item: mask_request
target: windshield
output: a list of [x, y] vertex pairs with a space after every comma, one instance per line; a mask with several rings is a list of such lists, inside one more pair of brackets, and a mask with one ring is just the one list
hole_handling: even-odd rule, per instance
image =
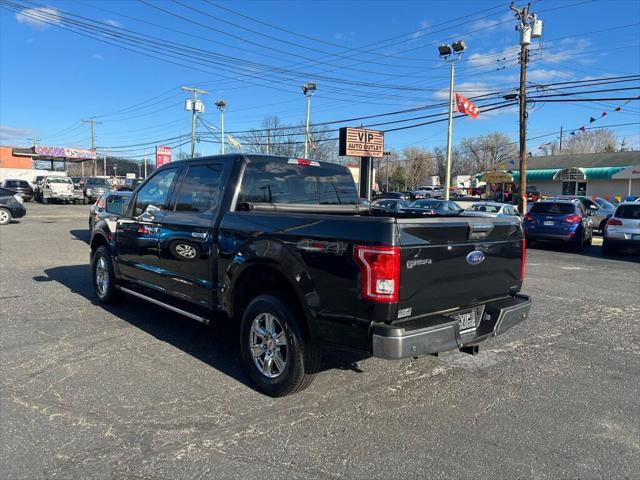
[[63, 177], [53, 177], [48, 179], [49, 184], [72, 184], [72, 182], [69, 178]]
[[[345, 205], [359, 205], [360, 201], [358, 197], [354, 181], [348, 169], [336, 164], [303, 165], [291, 163], [260, 161], [251, 161], [247, 166], [244, 173], [238, 202], [294, 204]], [[288, 162], [297, 162], [293, 159]]]
[[110, 186], [109, 182], [105, 179], [96, 178], [86, 179], [86, 183], [87, 185], [96, 186], [104, 186], [108, 187]]
[[500, 209], [499, 207], [492, 205], [485, 205], [479, 204], [481, 205], [472, 205], [468, 210], [482, 212], [494, 213], [498, 213]]
[[417, 200], [410, 204], [411, 207], [418, 208], [438, 208], [442, 203], [442, 202], [435, 200]]
[[571, 214], [575, 212], [575, 206], [570, 203], [535, 203], [531, 209], [531, 213], [548, 214], [560, 214], [564, 215]]
[[640, 220], [640, 204], [636, 205], [620, 205], [617, 210], [614, 216], [618, 218]]
[[22, 180], [7, 180], [5, 186], [8, 188], [24, 187], [28, 187], [29, 186], [27, 182]]
[[604, 208], [611, 209], [615, 208], [614, 207], [611, 203], [601, 198], [596, 198], [595, 201], [597, 204]]

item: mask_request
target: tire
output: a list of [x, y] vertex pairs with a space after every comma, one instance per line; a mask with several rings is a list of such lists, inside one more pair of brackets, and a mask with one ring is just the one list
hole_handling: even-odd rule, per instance
[[0, 207], [0, 225], [5, 225], [9, 224], [12, 218], [11, 212], [8, 209]]
[[91, 279], [94, 291], [100, 304], [113, 304], [118, 300], [119, 292], [116, 288], [115, 275], [110, 255], [106, 246], [102, 245], [96, 251], [93, 256], [93, 260], [91, 264]]
[[83, 205], [87, 205], [88, 204], [88, 200], [86, 196], [83, 196], [82, 203]]
[[600, 232], [604, 232], [604, 229], [607, 223], [607, 219], [602, 220], [602, 221], [599, 226], [599, 230]]
[[585, 244], [584, 235], [581, 233], [579, 240], [575, 241], [572, 246], [572, 249], [577, 252], [582, 252], [584, 249]]
[[42, 204], [45, 205], [49, 203], [49, 199], [45, 197], [42, 197]]
[[240, 348], [242, 360], [245, 370], [258, 389], [269, 396], [276, 397], [289, 395], [308, 387], [311, 383], [320, 363], [320, 353], [318, 345], [310, 340], [291, 309], [279, 297], [266, 294], [254, 298], [243, 313], [240, 328]]
[[593, 235], [593, 230], [592, 230], [589, 235], [588, 239], [585, 241], [585, 245], [587, 246], [591, 246], [592, 245]]
[[603, 240], [602, 249], [602, 254], [606, 256], [609, 256], [613, 254], [614, 252], [612, 247], [608, 243], [606, 240]]

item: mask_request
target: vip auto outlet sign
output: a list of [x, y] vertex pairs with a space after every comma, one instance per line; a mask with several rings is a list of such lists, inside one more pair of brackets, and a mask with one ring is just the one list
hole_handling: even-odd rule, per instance
[[366, 157], [383, 157], [384, 149], [384, 132], [378, 131], [355, 128], [348, 127], [340, 128], [339, 145], [339, 155], [343, 156]]
[[167, 163], [171, 163], [171, 147], [165, 146], [156, 146], [156, 169]]

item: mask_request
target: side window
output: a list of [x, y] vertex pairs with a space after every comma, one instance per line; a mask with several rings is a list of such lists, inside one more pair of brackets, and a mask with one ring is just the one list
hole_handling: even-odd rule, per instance
[[125, 208], [128, 202], [128, 199], [118, 195], [112, 195], [107, 198], [107, 202], [106, 209], [108, 213], [112, 213], [118, 215], [122, 215]]
[[197, 165], [195, 166], [190, 166], [180, 185], [175, 210], [189, 212], [208, 212], [216, 210], [220, 200], [222, 177], [222, 169], [220, 165]]
[[150, 212], [163, 209], [168, 199], [171, 186], [176, 174], [177, 170], [174, 168], [159, 172], [153, 177], [142, 187], [138, 193], [133, 211], [133, 216], [136, 217], [146, 212]]

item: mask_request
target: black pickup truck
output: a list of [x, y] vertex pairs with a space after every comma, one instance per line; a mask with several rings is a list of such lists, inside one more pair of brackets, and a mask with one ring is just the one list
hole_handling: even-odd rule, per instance
[[531, 300], [520, 292], [524, 275], [525, 247], [521, 226], [516, 219], [445, 216], [435, 217], [413, 216], [390, 212], [374, 213], [360, 203], [351, 173], [341, 165], [302, 159], [236, 154], [174, 162], [160, 168], [137, 189], [123, 216], [112, 227], [99, 221], [90, 239], [92, 280], [98, 300], [106, 305], [125, 292], [205, 323], [226, 318], [239, 322], [241, 357], [247, 372], [260, 390], [272, 396], [288, 395], [308, 385], [319, 366], [319, 345], [328, 343], [344, 346], [392, 360], [458, 349], [476, 351], [478, 343], [503, 332], [528, 316]]

